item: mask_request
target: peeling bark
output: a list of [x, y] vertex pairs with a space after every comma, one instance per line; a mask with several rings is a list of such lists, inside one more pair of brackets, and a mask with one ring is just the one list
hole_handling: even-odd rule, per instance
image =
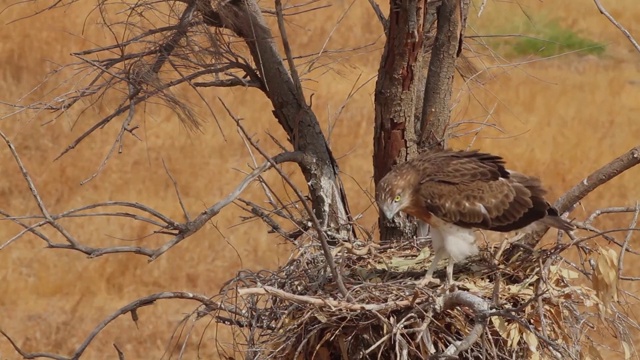
[[[405, 0], [400, 4], [392, 0], [387, 40], [378, 74], [375, 98], [374, 160], [374, 180], [376, 184], [395, 165], [411, 158], [421, 151], [436, 144], [443, 145], [443, 135], [450, 116], [449, 105], [455, 62], [460, 44], [460, 27], [461, 19], [466, 19], [466, 13], [461, 16], [458, 0], [444, 0], [440, 3], [423, 0]], [[380, 216], [379, 224], [381, 241], [390, 241], [407, 239], [415, 236], [416, 230], [415, 221], [405, 218], [391, 222]], [[437, 31], [433, 28], [437, 18], [438, 22]]]

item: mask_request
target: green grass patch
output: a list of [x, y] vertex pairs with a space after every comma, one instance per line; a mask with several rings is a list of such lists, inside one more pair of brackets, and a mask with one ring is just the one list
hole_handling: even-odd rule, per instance
[[605, 45], [583, 37], [571, 30], [563, 27], [556, 23], [551, 23], [539, 28], [536, 34], [529, 37], [521, 37], [517, 38], [513, 41], [511, 49], [515, 55], [523, 56], [524, 55], [534, 55], [542, 57], [548, 57], [565, 53], [576, 52], [584, 54], [602, 55], [605, 51]]

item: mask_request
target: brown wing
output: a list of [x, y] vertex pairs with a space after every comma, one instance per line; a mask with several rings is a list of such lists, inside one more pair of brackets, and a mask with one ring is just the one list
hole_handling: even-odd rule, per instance
[[499, 156], [475, 152], [457, 152], [453, 153], [438, 153], [425, 159], [417, 166], [422, 173], [422, 180], [417, 191], [417, 197], [424, 207], [437, 217], [460, 226], [478, 228], [497, 231], [510, 231], [521, 228], [546, 216], [549, 206], [543, 198], [544, 192], [537, 179], [518, 174], [511, 175], [504, 167], [504, 162]]
[[495, 155], [473, 151], [459, 151], [455, 152], [447, 151], [443, 151], [430, 154], [424, 157], [415, 159], [413, 164], [422, 174], [422, 183], [429, 181], [434, 181], [459, 184], [482, 180], [487, 181], [510, 177], [509, 172], [504, 168], [505, 161], [500, 157]]

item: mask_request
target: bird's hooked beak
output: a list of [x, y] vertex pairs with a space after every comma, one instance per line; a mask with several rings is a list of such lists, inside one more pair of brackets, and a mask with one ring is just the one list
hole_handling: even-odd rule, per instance
[[397, 208], [396, 203], [386, 203], [382, 205], [381, 210], [384, 213], [388, 220], [392, 220], [394, 216], [395, 216], [397, 212]]

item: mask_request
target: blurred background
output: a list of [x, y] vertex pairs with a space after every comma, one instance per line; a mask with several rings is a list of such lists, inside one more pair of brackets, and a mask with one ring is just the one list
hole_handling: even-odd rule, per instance
[[[592, 1], [488, 1], [479, 16], [481, 3], [475, 0], [469, 14], [468, 44], [474, 49], [465, 53], [475, 70], [487, 70], [467, 82], [457, 78], [453, 97], [455, 104], [452, 121], [464, 123], [451, 129], [457, 136], [449, 145], [461, 149], [473, 141], [472, 147], [502, 155], [513, 169], [541, 177], [553, 200], [598, 168], [638, 144], [640, 137], [640, 56], [622, 34], [600, 14]], [[97, 178], [82, 186], [80, 182], [96, 171], [113, 142], [119, 125], [108, 126], [59, 160], [53, 161], [72, 141], [117, 104], [117, 97], [94, 104], [82, 114], [79, 107], [54, 120], [52, 112], [23, 112], [0, 120], [0, 128], [13, 142], [52, 214], [97, 201], [116, 200], [136, 201], [152, 206], [177, 220], [185, 221], [172, 184], [163, 167], [163, 161], [176, 179], [187, 209], [193, 216], [228, 194], [242, 178], [251, 160], [241, 138], [216, 98], [220, 97], [272, 154], [278, 153], [264, 131], [284, 141], [284, 135], [271, 113], [271, 106], [259, 91], [237, 88], [202, 91], [216, 113], [221, 128], [196, 96], [185, 96], [205, 122], [202, 132], [188, 132], [166, 107], [150, 105], [138, 114], [140, 141], [126, 135], [123, 153], [115, 155]], [[273, 269], [287, 260], [291, 248], [259, 222], [243, 223], [239, 217], [248, 214], [230, 205], [201, 231], [151, 263], [141, 256], [122, 254], [90, 259], [78, 252], [46, 249], [44, 242], [29, 235], [0, 250], [0, 328], [12, 336], [24, 350], [71, 354], [98, 322], [118, 308], [142, 296], [161, 291], [180, 290], [212, 295], [240, 269]], [[375, 231], [377, 211], [372, 204], [372, 146], [375, 79], [384, 42], [382, 29], [366, 1], [324, 1], [332, 6], [288, 19], [291, 45], [295, 55], [316, 54], [326, 42], [328, 49], [357, 49], [331, 55], [305, 78], [306, 97], [313, 93], [313, 107], [337, 156], [351, 205], [364, 227]], [[2, 0], [0, 16], [0, 101], [14, 103], [57, 96], [55, 80], [38, 86], [52, 69], [75, 60], [69, 53], [113, 42], [113, 38], [92, 10], [96, 3], [88, 0], [21, 20], [45, 5]], [[171, 334], [185, 314], [193, 310], [196, 304], [171, 300], [140, 310], [137, 325], [127, 315], [108, 326], [89, 348], [86, 359], [117, 355], [111, 344], [117, 343], [128, 358], [159, 358], [165, 354]], [[161, 239], [146, 237], [152, 229], [138, 222], [99, 218], [65, 221], [78, 240], [96, 246], [132, 244], [156, 247]], [[0, 209], [15, 215], [38, 214], [38, 209], [6, 145], [0, 145]], [[640, 198], [639, 169], [633, 169], [588, 196], [571, 215], [579, 219], [605, 206], [633, 206]], [[640, 39], [640, 9], [634, 0], [615, 0], [604, 4], [615, 18]], [[189, 338], [188, 354], [195, 355], [201, 340], [200, 356], [215, 357], [216, 326], [203, 321], [197, 325], [202, 336]], [[607, 228], [628, 226], [631, 215], [603, 218], [596, 225]], [[20, 230], [5, 220], [0, 223], [0, 241], [5, 242]], [[6, 340], [0, 338], [0, 359], [19, 358]], [[251, 185], [244, 196], [257, 202], [263, 200], [259, 186]], [[477, 134], [474, 130], [482, 122], [492, 124]], [[521, 33], [529, 37], [485, 36]], [[637, 284], [625, 284], [627, 290], [637, 293]], [[0, 114], [6, 115], [16, 110], [4, 106]], [[628, 276], [640, 272], [628, 266]], [[266, 179], [282, 182], [271, 173]], [[629, 246], [638, 246], [637, 235]]]

